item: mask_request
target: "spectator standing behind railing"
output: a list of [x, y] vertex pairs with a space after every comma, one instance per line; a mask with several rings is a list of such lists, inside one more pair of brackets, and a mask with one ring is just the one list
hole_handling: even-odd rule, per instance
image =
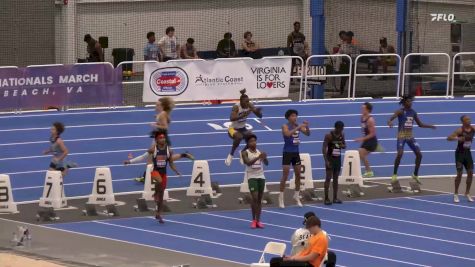
[[252, 59], [257, 59], [262, 57], [259, 50], [260, 48], [257, 43], [252, 40], [252, 32], [248, 31], [244, 33], [244, 40], [241, 46], [243, 53], [244, 56], [254, 58]]
[[174, 27], [170, 27], [172, 26], [166, 28], [166, 35], [162, 37], [158, 43], [159, 46], [161, 50], [161, 52], [163, 56], [163, 61], [178, 59], [179, 44], [178, 43], [177, 38], [175, 35], [175, 31]]
[[[383, 69], [383, 73], [387, 73], [388, 69], [388, 66], [392, 66], [396, 65], [396, 57], [394, 56], [384, 56], [382, 57], [378, 57], [376, 61], [374, 61], [372, 71], [372, 73], [377, 73], [378, 71], [378, 67], [381, 65]], [[381, 37], [379, 41], [380, 43], [379, 53], [384, 54], [391, 53], [395, 53], [395, 49], [392, 45], [388, 45], [386, 37]], [[373, 80], [380, 80], [385, 78], [382, 76], [375, 76], [374, 75]]]
[[196, 48], [194, 46], [194, 39], [192, 38], [188, 38], [186, 44], [182, 46], [181, 45], [180, 53], [180, 57], [183, 59], [199, 59]]
[[148, 31], [147, 36], [148, 41], [144, 48], [144, 60], [148, 60], [163, 61], [162, 54], [160, 53], [160, 49], [158, 45], [155, 42], [155, 33], [153, 32], [149, 32]]
[[[351, 32], [347, 32], [343, 34], [344, 41], [341, 45], [339, 50], [339, 54], [345, 54], [351, 57], [354, 63], [355, 58], [360, 54], [359, 48], [356, 45], [352, 44], [353, 40], [353, 33]], [[352, 88], [353, 82], [353, 69], [350, 74], [350, 60], [346, 57], [343, 57], [342, 60], [340, 67], [340, 73], [343, 74], [349, 74], [351, 75], [351, 83], [350, 88]], [[343, 95], [348, 77], [341, 77], [340, 88], [340, 95]], [[353, 68], [355, 67], [353, 64]]]
[[[293, 25], [294, 27], [294, 31], [289, 34], [287, 38], [287, 47], [291, 56], [298, 56], [302, 57], [303, 61], [305, 62], [310, 53], [309, 52], [309, 47], [304, 34], [300, 32], [301, 26], [300, 22], [296, 21]], [[292, 72], [295, 73], [294, 69], [296, 64], [301, 62], [294, 59], [292, 62]]]
[[102, 48], [100, 44], [97, 40], [93, 39], [91, 35], [87, 33], [84, 37], [84, 42], [88, 43], [87, 44], [87, 50], [88, 56], [86, 60], [88, 62], [104, 62], [104, 54]]
[[228, 32], [224, 34], [224, 38], [220, 41], [219, 41], [216, 52], [217, 52], [217, 57], [220, 58], [225, 58], [236, 57], [237, 55], [236, 47], [234, 41], [230, 38], [232, 38], [232, 33]]

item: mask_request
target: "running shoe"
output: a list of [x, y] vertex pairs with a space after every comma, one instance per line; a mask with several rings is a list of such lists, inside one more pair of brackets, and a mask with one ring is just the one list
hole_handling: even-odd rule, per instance
[[342, 204], [342, 201], [341, 200], [336, 198], [337, 199], [333, 199], [333, 203], [336, 204]]
[[228, 166], [230, 166], [233, 158], [234, 157], [230, 154], [228, 154], [227, 159], [226, 157], [225, 164]]
[[397, 176], [398, 175], [394, 174], [391, 179], [392, 179], [392, 182], [396, 182], [397, 180]]
[[285, 207], [284, 202], [284, 198], [283, 193], [280, 193], [279, 196], [278, 201], [279, 199], [279, 208], [284, 209]]
[[372, 171], [367, 171], [369, 172], [365, 172], [363, 175], [363, 178], [369, 178], [374, 177], [374, 172]]
[[258, 220], [256, 224], [257, 228], [264, 228], [264, 225], [259, 221]]
[[332, 201], [328, 200], [330, 199], [325, 199], [324, 204], [325, 205], [332, 205]]
[[471, 202], [473, 202], [474, 201], [471, 195], [467, 194], [464, 196], [466, 196], [468, 201]]
[[418, 176], [414, 175], [412, 175], [412, 179], [414, 179], [418, 184], [422, 185], [422, 184]]
[[257, 227], [257, 221], [255, 220], [253, 220], [251, 224], [251, 228], [254, 229], [258, 228]]
[[298, 194], [296, 194], [295, 196], [294, 194], [294, 199], [296, 202], [296, 203], [299, 207], [303, 207], [302, 202], [301, 204], [300, 198]]
[[457, 194], [454, 194], [454, 203], [459, 203], [460, 202], [459, 197]]
[[156, 214], [155, 218], [157, 219], [160, 224], [164, 224], [164, 221], [160, 214]]

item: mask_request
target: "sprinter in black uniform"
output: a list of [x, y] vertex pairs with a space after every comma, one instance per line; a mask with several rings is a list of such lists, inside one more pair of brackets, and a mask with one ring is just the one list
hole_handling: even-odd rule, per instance
[[463, 168], [465, 167], [467, 174], [466, 188], [465, 195], [468, 201], [473, 203], [473, 199], [470, 194], [470, 189], [472, 181], [473, 175], [473, 160], [471, 152], [471, 144], [472, 144], [475, 132], [475, 128], [471, 124], [471, 120], [469, 116], [464, 115], [460, 118], [462, 122], [462, 126], [453, 132], [447, 139], [449, 141], [458, 141], [457, 147], [455, 153], [455, 159], [456, 163], [457, 175], [455, 179], [454, 202], [457, 203], [460, 201], [458, 196], [458, 192], [459, 186], [461, 182], [463, 172]]
[[324, 185], [325, 198], [324, 203], [326, 205], [331, 205], [332, 203], [329, 198], [329, 192], [330, 180], [334, 179], [333, 180], [333, 203], [341, 204], [343, 202], [338, 199], [337, 195], [338, 191], [338, 177], [340, 173], [342, 163], [341, 158], [341, 150], [346, 148], [344, 133], [343, 134], [344, 124], [342, 121], [336, 121], [335, 124], [335, 129], [326, 135], [322, 147], [322, 154], [324, 158], [325, 162], [326, 173], [326, 177]]

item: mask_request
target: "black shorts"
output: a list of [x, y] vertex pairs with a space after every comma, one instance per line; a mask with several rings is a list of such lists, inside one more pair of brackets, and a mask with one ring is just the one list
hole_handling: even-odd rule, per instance
[[54, 169], [54, 170], [63, 172], [65, 169], [64, 165], [63, 164], [59, 164], [51, 162], [49, 166], [49, 168]]
[[331, 168], [330, 169], [326, 168], [327, 171], [337, 172], [339, 173], [341, 169], [342, 163], [341, 156], [337, 157], [334, 157], [332, 156], [328, 158], [329, 163]]
[[289, 165], [296, 166], [301, 165], [301, 163], [300, 154], [297, 152], [283, 152], [282, 165]]
[[464, 166], [466, 170], [473, 170], [473, 166], [474, 164], [471, 152], [470, 150], [466, 151], [460, 152], [455, 152], [456, 167], [457, 171], [463, 171]]
[[363, 142], [361, 146], [361, 147], [370, 152], [374, 152], [377, 148], [378, 144], [377, 138], [373, 137], [375, 138], [372, 138]]

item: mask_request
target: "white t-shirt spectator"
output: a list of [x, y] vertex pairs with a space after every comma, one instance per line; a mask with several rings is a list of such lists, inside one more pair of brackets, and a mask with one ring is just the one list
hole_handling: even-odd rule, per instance
[[166, 35], [162, 37], [158, 43], [158, 45], [162, 48], [163, 52], [163, 56], [166, 58], [170, 58], [174, 59], [178, 58], [178, 54], [177, 52], [178, 48], [178, 44], [176, 36], [170, 37]]

